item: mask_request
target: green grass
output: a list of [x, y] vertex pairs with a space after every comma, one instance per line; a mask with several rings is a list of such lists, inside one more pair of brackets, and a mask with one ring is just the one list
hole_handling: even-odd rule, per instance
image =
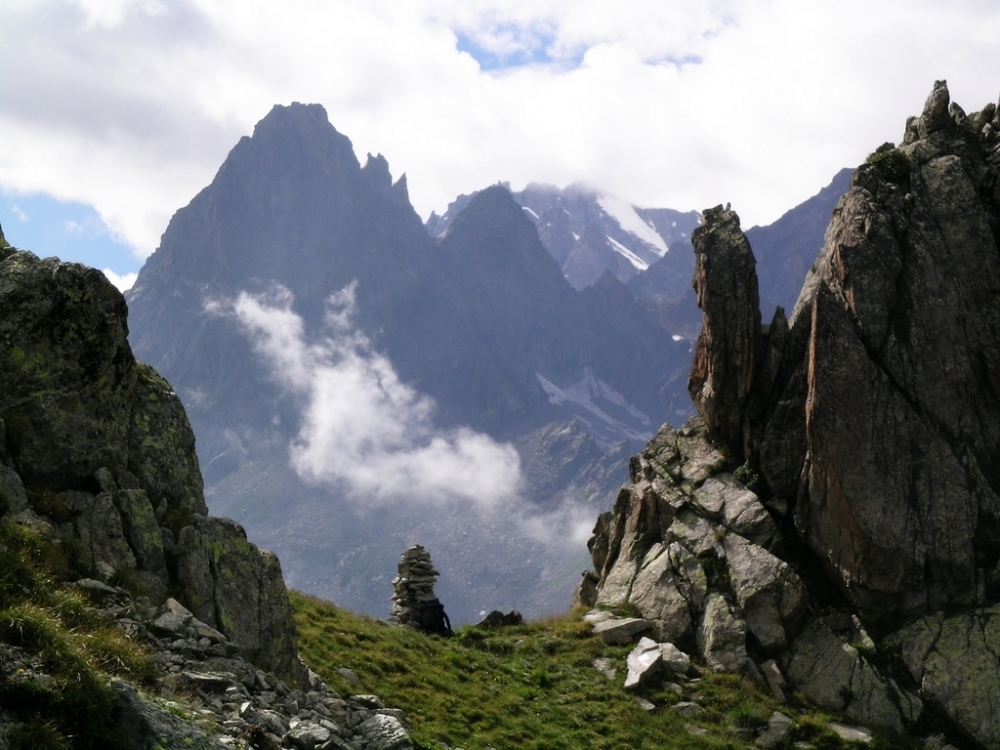
[[[793, 738], [825, 748], [850, 748], [826, 727], [832, 717], [802, 704], [783, 705], [737, 675], [713, 673], [694, 666], [687, 677], [676, 679], [683, 689], [680, 697], [665, 682], [640, 693], [659, 708], [647, 713], [623, 687], [626, 657], [632, 646], [608, 646], [593, 636], [578, 612], [554, 619], [495, 630], [481, 630], [465, 625], [449, 640], [344, 611], [327, 602], [293, 591], [291, 595], [298, 628], [300, 650], [305, 661], [333, 688], [346, 695], [371, 692], [380, 696], [386, 705], [405, 710], [418, 748], [439, 750], [442, 744], [467, 750], [551, 750], [584, 748], [637, 749], [748, 748], [776, 709], [794, 717]], [[696, 701], [704, 710], [693, 718], [683, 718], [669, 708], [679, 700]], [[620, 672], [610, 681], [592, 666], [596, 657], [611, 658]], [[876, 747], [897, 750], [914, 746], [900, 738], [877, 734]], [[362, 686], [352, 686], [336, 671], [340, 666], [355, 671]]]
[[22, 649], [43, 667], [43, 673], [22, 670], [0, 686], [0, 703], [18, 719], [7, 734], [10, 749], [125, 748], [127, 738], [115, 736], [112, 725], [113, 701], [108, 679], [119, 675], [138, 685], [151, 685], [157, 672], [146, 651], [100, 614], [84, 594], [59, 584], [60, 576], [75, 567], [73, 545], [64, 545], [35, 529], [5, 519], [0, 522], [0, 641]]

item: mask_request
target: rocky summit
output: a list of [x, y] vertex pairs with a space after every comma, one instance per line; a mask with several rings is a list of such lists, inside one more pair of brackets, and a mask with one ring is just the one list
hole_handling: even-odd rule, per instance
[[1000, 740], [1000, 618], [1000, 248], [1000, 122], [993, 104], [970, 116], [950, 100], [945, 82], [936, 83], [921, 115], [908, 120], [902, 144], [882, 146], [854, 173], [849, 191], [836, 205], [823, 248], [789, 317], [779, 306], [769, 325], [761, 326], [754, 252], [729, 206], [706, 210], [692, 240], [697, 259], [694, 283], [704, 321], [688, 386], [700, 415], [681, 430], [664, 429], [631, 464], [632, 484], [622, 490], [613, 511], [600, 516], [590, 546], [596, 573], [582, 582], [578, 596], [586, 604], [633, 608], [653, 636], [780, 691], [779, 676], [808, 699], [865, 723], [913, 733], [944, 726], [972, 747], [996, 747]]

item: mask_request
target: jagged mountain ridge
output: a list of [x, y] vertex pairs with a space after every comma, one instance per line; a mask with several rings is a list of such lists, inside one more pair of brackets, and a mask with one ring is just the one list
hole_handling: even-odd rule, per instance
[[[672, 209], [631, 206], [578, 184], [561, 190], [549, 185], [532, 184], [511, 196], [534, 222], [541, 241], [574, 287], [581, 290], [597, 283], [605, 272], [625, 283], [637, 301], [656, 315], [659, 323], [673, 335], [693, 342], [702, 324], [690, 282], [694, 269], [694, 256], [689, 237], [700, 221], [698, 212], [682, 212]], [[772, 224], [747, 230], [756, 250], [763, 309], [769, 311], [781, 305], [790, 311], [794, 298], [822, 244], [824, 233], [837, 200], [846, 192], [853, 170], [844, 168], [819, 193], [788, 211]], [[431, 236], [441, 235], [475, 195], [462, 195], [454, 200], [442, 216], [432, 212], [425, 225]]]
[[[369, 341], [368, 357], [384, 356], [405, 386], [434, 399], [433, 424], [442, 431], [471, 428], [503, 441], [519, 439], [553, 424], [580, 417], [604, 453], [625, 439], [646, 439], [661, 420], [684, 418], [691, 410], [682, 386], [687, 355], [614, 278], [581, 293], [571, 288], [540, 242], [532, 223], [504, 189], [480, 192], [437, 241], [429, 237], [406, 198], [405, 178], [393, 183], [384, 157], [370, 157], [362, 169], [345, 137], [337, 133], [316, 104], [276, 108], [235, 147], [210, 186], [177, 213], [128, 296], [133, 347], [168, 376], [190, 412], [207, 478], [209, 504], [242, 520], [252, 533], [281, 554], [290, 581], [363, 612], [384, 615], [384, 593], [375, 581], [379, 558], [390, 559], [413, 541], [423, 542], [455, 577], [442, 580], [442, 595], [458, 622], [475, 618], [481, 609], [518, 607], [527, 612], [561, 609], [572, 585], [558, 567], [578, 568], [576, 551], [560, 562], [537, 541], [520, 539], [496, 519], [476, 519], [470, 508], [431, 509], [416, 503], [391, 514], [369, 512], [365, 498], [349, 499], [342, 488], [307, 483], [289, 467], [289, 452], [303, 423], [304, 398], [276, 384], [276, 374], [231, 316], [212, 314], [205, 306], [248, 292], [273, 300], [276, 284], [291, 294], [288, 310], [301, 318], [305, 339], [319, 346], [332, 335], [326, 326], [329, 296], [351, 286], [355, 301], [351, 332]], [[556, 508], [567, 500], [563, 487], [552, 496], [527, 498], [538, 508]], [[498, 540], [487, 561], [472, 529]], [[500, 584], [483, 584], [490, 568], [507, 572]], [[538, 487], [527, 463], [526, 488]], [[564, 444], [542, 440], [548, 450], [564, 450]], [[593, 446], [573, 443], [590, 457]]]
[[[592, 285], [607, 271], [620, 281], [626, 283], [668, 255], [672, 244], [686, 240], [699, 221], [697, 211], [682, 212], [671, 209], [633, 206], [611, 196], [603, 195], [582, 185], [575, 185], [562, 189], [549, 185], [531, 183], [524, 190], [510, 193], [535, 225], [542, 243], [557, 262], [563, 274], [575, 289], [580, 290]], [[426, 223], [427, 232], [436, 237], [443, 234], [474, 196], [462, 194], [451, 203], [443, 215], [431, 214]], [[682, 266], [686, 259], [678, 259]]]

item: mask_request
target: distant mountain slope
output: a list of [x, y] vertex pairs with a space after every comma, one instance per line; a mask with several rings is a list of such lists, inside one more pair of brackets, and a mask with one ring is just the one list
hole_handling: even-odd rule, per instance
[[[605, 271], [609, 271], [620, 281], [625, 282], [641, 273], [667, 254], [672, 244], [689, 236], [698, 223], [698, 213], [639, 207], [580, 185], [560, 189], [550, 185], [531, 184], [523, 191], [512, 193], [514, 199], [536, 226], [541, 241], [559, 265], [564, 275], [574, 288], [581, 290], [593, 284]], [[432, 213], [426, 224], [429, 233], [435, 237], [444, 232], [473, 196], [462, 195], [452, 202], [442, 216]]]
[[[536, 227], [539, 238], [573, 287], [582, 290], [594, 284], [606, 271], [627, 286], [637, 301], [654, 315], [663, 328], [685, 340], [693, 340], [700, 329], [701, 319], [690, 284], [695, 264], [689, 236], [699, 223], [699, 212], [633, 206], [577, 184], [563, 189], [548, 185], [533, 184], [511, 195]], [[803, 280], [823, 243], [823, 235], [835, 204], [846, 191], [853, 170], [843, 169], [820, 192], [789, 211], [771, 225], [752, 227], [747, 233], [757, 255], [762, 309], [767, 322], [778, 304], [790, 310]], [[425, 226], [432, 236], [442, 235], [474, 196], [463, 194], [450, 204], [443, 216], [432, 213]]]
[[756, 226], [747, 230], [746, 234], [757, 258], [761, 310], [765, 324], [770, 321], [776, 307], [780, 305], [790, 314], [807, 273], [823, 247], [824, 235], [834, 207], [849, 188], [853, 169], [845, 168], [838, 172], [829, 184], [811, 198], [787, 212], [772, 224], [762, 227]]

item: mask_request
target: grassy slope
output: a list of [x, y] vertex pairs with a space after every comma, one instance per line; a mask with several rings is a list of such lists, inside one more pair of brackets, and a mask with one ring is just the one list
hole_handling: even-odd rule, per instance
[[[736, 675], [693, 672], [683, 681], [680, 698], [663, 685], [642, 695], [658, 706], [670, 706], [679, 700], [696, 701], [705, 709], [694, 718], [683, 718], [670, 709], [646, 712], [623, 687], [625, 658], [631, 646], [607, 646], [591, 635], [577, 613], [545, 622], [489, 631], [464, 626], [452, 639], [442, 639], [340, 610], [326, 602], [292, 591], [302, 657], [331, 687], [345, 694], [374, 691], [390, 706], [405, 709], [419, 747], [430, 749], [444, 745], [474, 750], [589, 748], [745, 748], [753, 745], [753, 734], [745, 730], [764, 725], [774, 709], [798, 717], [793, 739], [808, 740], [817, 748], [847, 747], [824, 726], [829, 717], [814, 711], [784, 707]], [[595, 657], [612, 658], [620, 671], [614, 680], [609, 680], [592, 666]], [[362, 687], [350, 686], [337, 671], [338, 666], [352, 669], [361, 679]], [[909, 746], [882, 736], [867, 747], [900, 748]]]

